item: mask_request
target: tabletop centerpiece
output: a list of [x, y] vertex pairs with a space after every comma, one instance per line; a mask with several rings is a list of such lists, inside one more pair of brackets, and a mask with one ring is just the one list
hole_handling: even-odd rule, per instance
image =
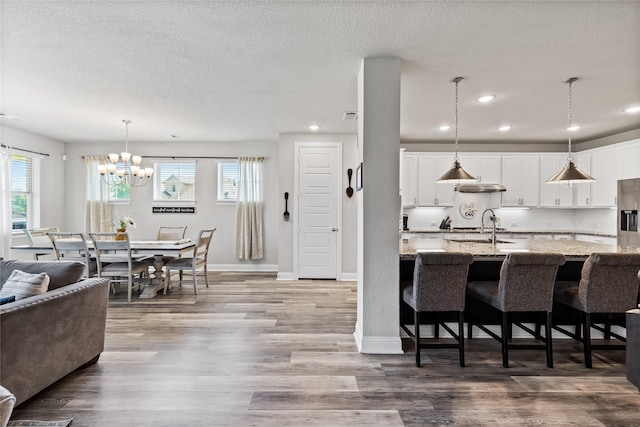
[[136, 223], [133, 217], [129, 216], [125, 216], [118, 220], [116, 227], [117, 234], [114, 240], [125, 240], [126, 238], [127, 227], [136, 228]]

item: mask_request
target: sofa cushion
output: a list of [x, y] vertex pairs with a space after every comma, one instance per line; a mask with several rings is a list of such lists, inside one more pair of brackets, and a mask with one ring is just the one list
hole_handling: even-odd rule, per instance
[[13, 270], [17, 269], [31, 274], [46, 272], [50, 278], [49, 290], [51, 290], [77, 282], [83, 277], [85, 270], [85, 266], [83, 263], [70, 261], [54, 261], [16, 260], [5, 260], [0, 262], [0, 285], [6, 281]]
[[15, 295], [10, 295], [12, 296], [0, 297], [0, 305], [3, 305], [15, 301]]
[[32, 274], [15, 269], [11, 274], [0, 291], [0, 297], [15, 296], [15, 300], [18, 300], [32, 296], [44, 293], [47, 291], [49, 285], [50, 279], [46, 273]]

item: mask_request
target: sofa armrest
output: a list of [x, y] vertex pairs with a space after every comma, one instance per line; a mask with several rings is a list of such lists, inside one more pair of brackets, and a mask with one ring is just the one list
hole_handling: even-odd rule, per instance
[[18, 405], [53, 383], [100, 355], [104, 348], [104, 342], [109, 290], [109, 280], [104, 278], [93, 278], [78, 282], [38, 295], [0, 306], [0, 383], [14, 393]]

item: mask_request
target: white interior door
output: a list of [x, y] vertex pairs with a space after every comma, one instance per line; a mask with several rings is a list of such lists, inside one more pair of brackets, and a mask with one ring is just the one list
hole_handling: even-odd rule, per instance
[[337, 279], [339, 222], [338, 207], [339, 201], [340, 153], [338, 145], [327, 146], [299, 144], [298, 149], [298, 195], [297, 199], [298, 241], [298, 278]]

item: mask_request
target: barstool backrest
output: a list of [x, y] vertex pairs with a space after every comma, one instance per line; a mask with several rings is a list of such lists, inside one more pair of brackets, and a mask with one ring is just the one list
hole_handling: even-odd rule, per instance
[[469, 253], [435, 253], [417, 253], [414, 269], [413, 288], [413, 294], [416, 305], [416, 311], [464, 311], [467, 278], [469, 266], [473, 261], [473, 256]]
[[640, 254], [634, 253], [593, 253], [586, 260], [583, 266], [579, 288], [579, 299], [588, 312], [615, 313], [621, 313], [637, 307], [639, 286]]
[[553, 291], [558, 267], [566, 262], [564, 255], [555, 253], [508, 253], [502, 264], [498, 289], [498, 297], [503, 311], [551, 311], [553, 306]]

